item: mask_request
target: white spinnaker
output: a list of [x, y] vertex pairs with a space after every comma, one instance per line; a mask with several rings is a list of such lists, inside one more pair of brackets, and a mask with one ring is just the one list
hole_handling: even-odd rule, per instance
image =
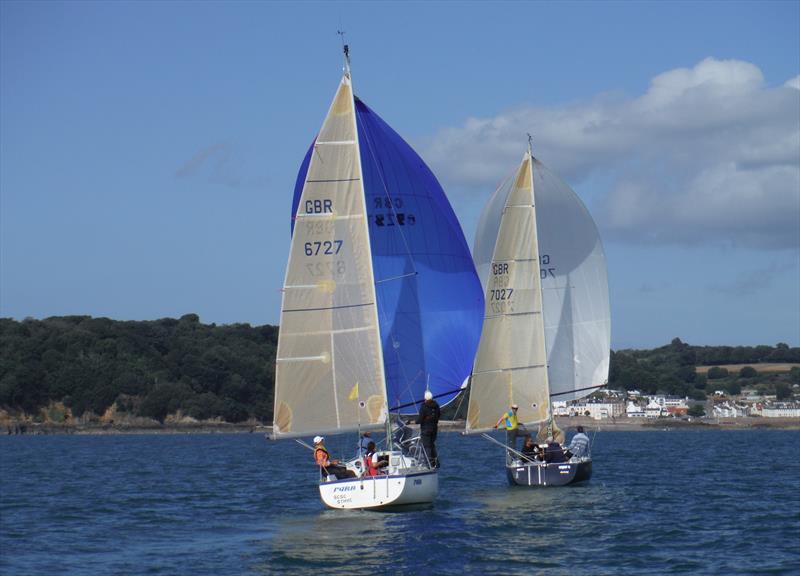
[[[596, 225], [578, 196], [562, 181], [537, 160], [533, 158], [533, 175], [539, 250], [539, 270], [541, 279], [550, 393], [554, 400], [568, 400], [580, 398], [607, 382], [610, 350], [610, 314], [605, 257]], [[481, 282], [486, 290], [494, 246], [499, 232], [501, 215], [514, 180], [508, 180], [493, 194], [482, 213], [476, 234], [473, 255]]]
[[349, 76], [345, 74], [315, 143], [297, 212], [285, 279], [276, 366], [274, 437], [309, 435], [315, 433], [353, 430], [359, 427], [380, 427], [386, 420], [386, 396], [372, 268], [352, 90]]
[[484, 285], [485, 295], [485, 314], [481, 337], [472, 375], [467, 430], [474, 431], [491, 428], [512, 403], [519, 404], [518, 419], [527, 424], [544, 421], [549, 415], [549, 395], [540, 279], [538, 270], [537, 223], [531, 172], [531, 158], [527, 153], [515, 175], [502, 188], [503, 208], [499, 216], [492, 257]]
[[598, 230], [586, 207], [572, 189], [550, 170], [534, 158], [534, 184], [538, 214], [545, 327], [548, 355], [551, 397], [555, 400], [572, 400], [588, 395], [595, 389], [607, 384], [610, 358], [610, 308], [606, 260]]

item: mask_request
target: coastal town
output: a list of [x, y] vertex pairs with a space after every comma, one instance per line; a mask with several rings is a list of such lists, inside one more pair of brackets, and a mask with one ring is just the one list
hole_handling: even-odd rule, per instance
[[560, 417], [571, 417], [582, 416], [597, 420], [614, 420], [622, 418], [639, 419], [650, 419], [669, 418], [690, 421], [694, 418], [782, 418], [786, 419], [797, 418], [800, 425], [800, 403], [796, 400], [800, 387], [796, 383], [793, 388], [793, 401], [778, 401], [775, 394], [762, 394], [755, 389], [743, 389], [739, 395], [731, 395], [723, 390], [717, 390], [706, 400], [693, 400], [688, 397], [673, 396], [660, 394], [645, 394], [637, 390], [624, 391], [614, 390], [602, 390], [585, 399], [570, 402], [560, 401], [553, 402], [554, 415]]

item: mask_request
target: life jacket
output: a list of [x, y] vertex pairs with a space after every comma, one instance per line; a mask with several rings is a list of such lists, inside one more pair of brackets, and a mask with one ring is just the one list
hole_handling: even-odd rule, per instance
[[505, 419], [506, 430], [515, 430], [518, 426], [518, 420], [516, 415], [513, 410], [509, 410], [506, 414]]
[[367, 453], [364, 458], [365, 470], [365, 474], [370, 477], [379, 475], [379, 471], [377, 467], [373, 464], [372, 459], [374, 453]]
[[[323, 467], [327, 466], [330, 460], [330, 454], [324, 446], [319, 446], [315, 448], [314, 455], [315, 461], [319, 466]], [[321, 451], [323, 455], [323, 459], [321, 461], [320, 454]]]

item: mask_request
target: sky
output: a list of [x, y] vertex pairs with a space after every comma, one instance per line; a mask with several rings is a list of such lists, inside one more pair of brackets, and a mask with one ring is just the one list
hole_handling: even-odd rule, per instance
[[471, 245], [481, 208], [499, 183], [515, 169], [532, 133], [534, 154], [579, 194], [597, 222], [608, 258], [613, 349], [658, 347], [677, 337], [694, 345], [800, 345], [800, 2], [135, 2], [16, 2], [0, 1], [0, 316], [17, 318], [86, 314], [124, 320], [148, 320], [196, 312], [205, 323], [277, 324], [289, 239], [291, 200], [298, 166], [324, 118], [342, 73], [340, 29], [351, 47], [354, 91], [417, 150], [441, 181]]

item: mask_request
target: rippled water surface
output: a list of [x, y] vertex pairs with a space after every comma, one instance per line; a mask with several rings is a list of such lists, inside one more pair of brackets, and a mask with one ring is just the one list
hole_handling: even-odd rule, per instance
[[[441, 433], [438, 444], [442, 460], [439, 499], [429, 509], [390, 513], [326, 510], [317, 496], [316, 473], [309, 451], [292, 442], [272, 443], [260, 435], [0, 436], [0, 574], [357, 574], [676, 574], [800, 574], [800, 432], [752, 430], [748, 431], [709, 431], [599, 432], [594, 439], [594, 477], [583, 486], [544, 489], [510, 488], [505, 481], [501, 449], [481, 438]], [[344, 456], [348, 447], [332, 443], [333, 452]]]

